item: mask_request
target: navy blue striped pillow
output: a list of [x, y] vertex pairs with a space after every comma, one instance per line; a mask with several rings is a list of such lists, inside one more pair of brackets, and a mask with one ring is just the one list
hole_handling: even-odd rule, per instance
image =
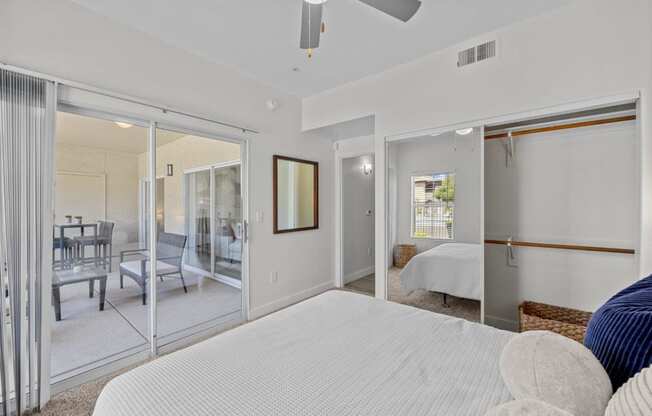
[[589, 348], [602, 364], [610, 377], [614, 391], [642, 369], [652, 365], [652, 275], [639, 281], [618, 293], [609, 300], [594, 314], [588, 325], [584, 343]]

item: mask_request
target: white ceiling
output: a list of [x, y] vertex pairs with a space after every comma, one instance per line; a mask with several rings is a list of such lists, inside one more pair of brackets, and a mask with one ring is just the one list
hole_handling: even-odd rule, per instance
[[[78, 115], [70, 113], [57, 112], [57, 120], [56, 143], [87, 147], [125, 153], [138, 154], [146, 152], [148, 148], [148, 129], [143, 127], [135, 126], [128, 128], [121, 128], [112, 121]], [[162, 130], [157, 130], [157, 147], [171, 142], [185, 136], [184, 134]]]
[[355, 0], [329, 0], [325, 6], [325, 20], [328, 30], [322, 37], [321, 45], [310, 60], [298, 46], [301, 8], [301, 0], [71, 0], [93, 11], [123, 23], [172, 45], [196, 54], [212, 62], [227, 65], [281, 91], [302, 97], [311, 95], [415, 59], [508, 24], [540, 14], [571, 2], [573, 0], [423, 0], [421, 8], [410, 22], [403, 23]]

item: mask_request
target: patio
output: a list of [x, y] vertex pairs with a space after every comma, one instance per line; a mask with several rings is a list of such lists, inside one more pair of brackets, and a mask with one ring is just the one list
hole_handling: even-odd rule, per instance
[[[113, 272], [108, 274], [104, 312], [99, 310], [99, 285], [95, 285], [95, 297], [89, 298], [89, 286], [83, 283], [70, 285], [61, 288], [61, 320], [56, 322], [52, 313], [51, 353], [52, 381], [58, 381], [148, 348], [149, 307], [142, 305], [141, 288], [130, 278], [124, 278], [124, 288], [120, 290], [118, 267], [119, 259], [114, 255], [112, 267]], [[189, 292], [185, 294], [180, 280], [174, 277], [168, 277], [158, 281], [158, 338], [159, 346], [181, 338], [201, 329], [203, 324], [209, 324], [222, 317], [239, 316], [241, 309], [241, 291], [203, 275], [187, 271], [183, 275]]]

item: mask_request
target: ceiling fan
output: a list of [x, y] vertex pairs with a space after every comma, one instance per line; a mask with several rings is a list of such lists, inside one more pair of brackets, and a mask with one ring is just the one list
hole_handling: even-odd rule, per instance
[[[308, 57], [312, 57], [312, 51], [319, 47], [320, 36], [325, 30], [325, 26], [322, 19], [323, 11], [323, 7], [327, 0], [303, 0], [302, 9], [300, 44], [300, 48], [308, 51]], [[421, 5], [421, 0], [359, 0], [359, 1], [400, 20], [406, 22], [412, 18], [416, 13]]]

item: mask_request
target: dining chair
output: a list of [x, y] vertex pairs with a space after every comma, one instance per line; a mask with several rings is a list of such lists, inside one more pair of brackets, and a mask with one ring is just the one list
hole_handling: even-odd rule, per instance
[[[65, 262], [73, 257], [74, 244], [72, 239], [68, 237], [64, 237], [63, 242], [63, 251], [61, 248], [61, 241], [60, 237], [53, 237], [52, 256], [53, 266], [56, 266], [58, 263], [62, 268]], [[60, 260], [56, 260], [56, 249], [61, 250], [61, 251], [60, 256]]]
[[107, 221], [98, 221], [97, 241], [94, 236], [78, 236], [73, 239], [77, 254], [82, 260], [84, 257], [84, 249], [88, 246], [93, 246], [97, 243], [99, 257], [101, 257], [105, 266], [108, 261], [109, 272], [112, 272], [112, 240], [115, 223]]

